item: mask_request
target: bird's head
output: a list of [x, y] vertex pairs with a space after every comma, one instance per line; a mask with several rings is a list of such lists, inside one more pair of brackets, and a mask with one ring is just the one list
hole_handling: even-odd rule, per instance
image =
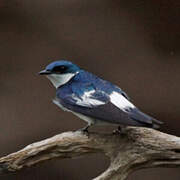
[[62, 85], [66, 83], [75, 75], [79, 72], [80, 68], [76, 65], [69, 61], [61, 60], [60, 61], [56, 61], [51, 63], [48, 65], [47, 65], [45, 69], [39, 72], [40, 75], [46, 75], [49, 80], [50, 78], [50, 80], [55, 87], [57, 88]]

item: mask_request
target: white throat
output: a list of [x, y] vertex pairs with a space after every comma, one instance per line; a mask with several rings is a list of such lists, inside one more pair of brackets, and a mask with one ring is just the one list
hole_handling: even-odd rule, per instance
[[75, 76], [76, 73], [68, 73], [66, 74], [53, 74], [47, 75], [47, 77], [52, 83], [55, 87], [56, 88], [57, 88], [62, 85], [66, 83], [74, 76]]

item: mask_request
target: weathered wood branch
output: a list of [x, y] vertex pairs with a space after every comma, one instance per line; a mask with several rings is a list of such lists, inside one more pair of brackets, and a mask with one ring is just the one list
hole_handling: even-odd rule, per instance
[[138, 169], [146, 168], [159, 167], [180, 167], [180, 138], [160, 132], [156, 130], [146, 128], [142, 128], [128, 127], [123, 135], [104, 134], [94, 133], [90, 133], [87, 137], [87, 135], [80, 132], [67, 132], [60, 134], [48, 139], [29, 145], [23, 149], [17, 152], [11, 154], [4, 157], [0, 158], [0, 174], [4, 173], [13, 172], [20, 170], [26, 167], [30, 167], [43, 161], [55, 158], [71, 158], [92, 153], [96, 153], [98, 152], [103, 153], [110, 158], [110, 165], [108, 169], [93, 180], [122, 180], [126, 179], [129, 174]]

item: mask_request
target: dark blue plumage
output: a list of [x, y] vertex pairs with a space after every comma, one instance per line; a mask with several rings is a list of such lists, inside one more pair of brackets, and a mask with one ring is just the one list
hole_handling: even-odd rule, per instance
[[135, 126], [139, 126], [155, 128], [159, 126], [161, 122], [149, 116], [142, 112], [131, 103], [126, 93], [122, 91], [119, 87], [92, 74], [79, 68], [79, 67], [68, 61], [57, 61], [47, 66], [45, 71], [40, 72], [47, 75], [48, 71], [48, 77], [57, 89], [56, 93], [56, 97], [55, 104], [56, 104], [64, 109], [72, 112], [89, 123], [86, 128], [94, 124], [114, 124]]
[[[61, 86], [57, 89], [56, 95], [59, 102], [60, 103], [66, 108], [72, 111], [74, 111], [93, 118], [112, 123], [117, 124], [137, 126], [140, 126], [153, 127], [153, 122], [151, 121], [156, 120], [142, 113], [136, 108], [130, 108], [125, 112], [118, 108], [113, 104], [110, 102], [110, 98], [109, 97], [112, 92], [115, 91], [122, 94], [127, 98], [127, 96], [121, 89], [107, 81], [103, 80], [92, 74], [88, 72], [82, 70], [67, 83], [65, 85]], [[77, 104], [78, 99], [81, 99], [81, 96], [86, 92], [90, 91], [94, 89], [94, 93], [91, 94], [91, 98], [94, 99], [104, 102], [104, 104], [96, 106], [91, 104], [87, 105], [82, 104]]]

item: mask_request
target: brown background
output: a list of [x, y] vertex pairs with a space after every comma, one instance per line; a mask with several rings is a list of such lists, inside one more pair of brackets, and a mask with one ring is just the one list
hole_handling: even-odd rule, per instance
[[[155, 0], [148, 1], [134, 0], [121, 0], [117, 1], [105, 0], [33, 0], [29, 1], [11, 0], [12, 1], [0, 0], [0, 7], [0, 120], [1, 124], [0, 129], [0, 155], [2, 156], [17, 150], [32, 142], [46, 138], [64, 131], [74, 130], [84, 126], [84, 122], [71, 114], [62, 111], [52, 104], [51, 100], [54, 96], [55, 90], [45, 78], [37, 76], [37, 72], [50, 62], [57, 59], [67, 59], [72, 61], [84, 68], [102, 77], [115, 83], [127, 92], [137, 106], [144, 111], [165, 122], [162, 131], [180, 136], [180, 104], [179, 106], [180, 97], [180, 4], [179, 0]], [[108, 166], [108, 160], [101, 155], [93, 155], [72, 160], [69, 159], [60, 161], [56, 160], [44, 163], [40, 166], [34, 167], [12, 175], [0, 176], [1, 180], [50, 180], [86, 180], [91, 179], [103, 171]], [[150, 169], [137, 172], [131, 175], [130, 179], [137, 180], [150, 179], [176, 180], [180, 180], [180, 169]], [[108, 128], [104, 129], [111, 132]], [[94, 128], [91, 130], [98, 130]]]

